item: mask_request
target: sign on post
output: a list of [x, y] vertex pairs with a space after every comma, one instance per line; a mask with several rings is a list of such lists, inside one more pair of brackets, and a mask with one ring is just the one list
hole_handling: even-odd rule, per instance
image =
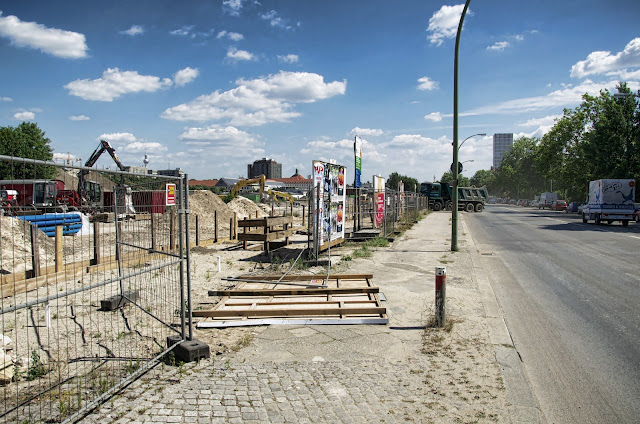
[[344, 216], [344, 209], [346, 197], [346, 167], [321, 161], [313, 161], [313, 184], [314, 188], [313, 192], [317, 193], [316, 187], [320, 187], [319, 191], [320, 193], [319, 198], [314, 206], [315, 223], [313, 233], [315, 238], [318, 242], [318, 246], [319, 250], [324, 250], [330, 245], [336, 244], [344, 240], [345, 235]]
[[362, 139], [355, 135], [354, 147], [355, 163], [355, 175], [354, 188], [361, 188], [361, 182], [362, 160]]
[[375, 226], [376, 228], [380, 227], [383, 223], [385, 214], [385, 180], [382, 176], [373, 175], [374, 197], [375, 201], [374, 205], [375, 209]]
[[176, 203], [176, 185], [172, 183], [167, 183], [166, 186], [166, 194], [165, 199], [166, 197], [165, 205], [168, 206], [174, 206]]

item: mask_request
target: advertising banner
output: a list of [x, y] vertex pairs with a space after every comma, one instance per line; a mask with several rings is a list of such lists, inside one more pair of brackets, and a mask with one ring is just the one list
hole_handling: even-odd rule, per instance
[[383, 225], [384, 218], [385, 214], [385, 178], [378, 176], [374, 175], [373, 179], [374, 193], [374, 211], [375, 217], [374, 226], [377, 228]]
[[176, 186], [175, 184], [167, 183], [166, 186], [166, 203], [165, 201], [166, 206], [174, 206], [176, 203]]
[[355, 136], [354, 146], [355, 164], [355, 180], [354, 187], [359, 188], [361, 187], [361, 182], [362, 160], [362, 140], [357, 136]]
[[344, 208], [346, 197], [346, 167], [321, 161], [313, 161], [313, 184], [314, 196], [317, 192], [317, 187], [320, 187], [320, 196], [317, 202], [314, 206], [314, 222], [317, 222], [317, 226], [314, 226], [314, 236], [318, 241], [318, 245], [320, 249], [325, 249], [324, 245], [337, 240], [343, 240], [345, 236], [344, 215]]

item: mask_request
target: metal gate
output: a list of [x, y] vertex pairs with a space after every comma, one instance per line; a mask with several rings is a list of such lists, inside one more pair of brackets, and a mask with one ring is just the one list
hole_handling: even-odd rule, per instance
[[[189, 233], [187, 175], [168, 176], [94, 169], [0, 155], [2, 215], [0, 219], [0, 320], [0, 379], [1, 389], [0, 422], [73, 422], [155, 364], [191, 333], [187, 325], [189, 313]], [[95, 196], [92, 200], [79, 198], [78, 173], [82, 173]]]

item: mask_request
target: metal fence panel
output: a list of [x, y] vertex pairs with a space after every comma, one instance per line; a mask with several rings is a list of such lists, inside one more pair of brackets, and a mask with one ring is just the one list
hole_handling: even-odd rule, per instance
[[[189, 223], [185, 218], [185, 200], [188, 196], [183, 175], [173, 177], [136, 174], [105, 170], [88, 172], [86, 179], [100, 187], [99, 198], [78, 204], [78, 174], [89, 169], [1, 156], [0, 161], [6, 174], [1, 176], [0, 189], [18, 191], [18, 198], [2, 197], [2, 213], [0, 220], [0, 296], [1, 318], [0, 379], [1, 389], [0, 422], [58, 422], [79, 420], [83, 413], [110, 396], [124, 384], [152, 365], [175, 346], [168, 344], [167, 337], [177, 334], [185, 338], [186, 310], [184, 284], [190, 270], [184, 264]], [[166, 184], [175, 184], [175, 206], [167, 206]], [[48, 182], [55, 182], [55, 195], [51, 196]]]

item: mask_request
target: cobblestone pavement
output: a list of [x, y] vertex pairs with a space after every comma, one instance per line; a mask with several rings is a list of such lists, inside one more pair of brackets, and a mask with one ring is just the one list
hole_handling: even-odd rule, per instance
[[[453, 397], [447, 400], [448, 405], [445, 409], [437, 398], [444, 395], [427, 385], [428, 374], [425, 370], [424, 361], [391, 363], [385, 361], [287, 362], [256, 364], [237, 363], [231, 360], [206, 361], [184, 366], [184, 370], [154, 370], [119, 397], [103, 406], [98, 413], [86, 418], [84, 422], [147, 423], [151, 422], [184, 423], [319, 423], [467, 422], [464, 417], [469, 414], [460, 410], [468, 408], [470, 400]], [[475, 406], [476, 418], [488, 418], [490, 422], [499, 419], [491, 407], [478, 400]]]
[[[509, 407], [502, 378], [489, 337], [474, 271], [467, 247], [453, 255], [448, 249], [449, 214], [433, 213], [387, 249], [381, 249], [370, 259], [357, 261], [350, 269], [374, 273], [374, 279], [386, 296], [391, 320], [388, 326], [272, 326], [256, 330], [253, 336], [240, 350], [178, 367], [160, 364], [83, 420], [90, 423], [147, 423], [151, 422], [222, 423], [377, 423], [420, 422], [431, 423], [510, 422]], [[425, 331], [420, 325], [424, 325], [425, 301], [433, 296], [434, 266], [444, 264], [450, 269], [447, 293], [452, 325], [449, 331]], [[461, 247], [470, 238], [461, 233]]]

